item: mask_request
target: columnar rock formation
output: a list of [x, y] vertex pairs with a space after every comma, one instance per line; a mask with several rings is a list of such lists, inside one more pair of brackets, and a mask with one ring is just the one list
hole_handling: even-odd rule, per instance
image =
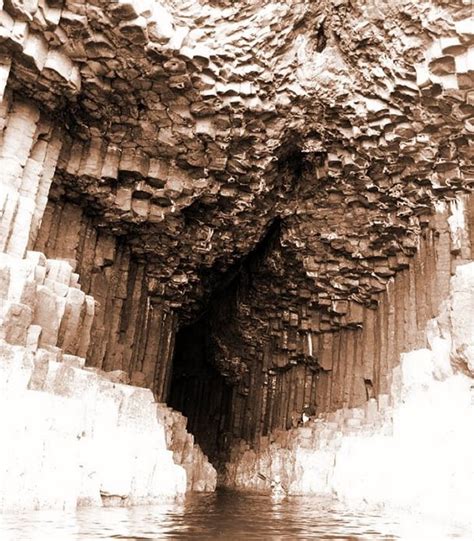
[[[474, 345], [472, 310], [474, 303], [474, 262], [458, 266], [450, 283], [449, 294], [441, 306], [439, 315], [427, 323], [423, 337], [426, 347], [402, 353], [400, 364], [386, 372], [392, 382], [388, 393], [369, 398], [362, 407], [341, 407], [330, 413], [323, 413], [290, 431], [276, 430], [259, 441], [256, 450], [244, 446], [234, 448], [232, 460], [227, 466], [226, 481], [228, 485], [251, 490], [269, 490], [274, 479], [280, 479], [283, 487], [291, 494], [334, 494], [353, 505], [386, 505], [411, 511], [422, 510], [438, 521], [453, 521], [472, 526], [471, 475], [473, 437], [472, 424], [473, 388], [472, 369], [472, 352]], [[407, 333], [414, 339], [412, 346], [416, 347], [417, 332]], [[419, 317], [420, 311], [413, 308], [412, 314]], [[396, 316], [400, 305], [394, 311]]]
[[[402, 353], [425, 345], [424, 325], [437, 314], [457, 265], [472, 258], [473, 205], [467, 194], [472, 184], [473, 80], [473, 27], [469, 1], [263, 0], [125, 0], [88, 2], [83, 0], [0, 0], [0, 148], [1, 186], [0, 249], [2, 253], [0, 336], [8, 348], [20, 347], [41, 362], [82, 366], [99, 381], [112, 378], [128, 397], [129, 385], [151, 389], [156, 400], [184, 412], [198, 444], [221, 466], [242, 449], [256, 448], [276, 430], [294, 428], [304, 409], [310, 416], [360, 406], [392, 389], [392, 374]], [[158, 418], [169, 428], [167, 440], [176, 461], [184, 463], [190, 489], [210, 489], [216, 476], [190, 435], [184, 435], [185, 419], [161, 405]], [[472, 370], [472, 350], [466, 350], [464, 363]], [[36, 368], [31, 367], [31, 381], [37, 381]]]
[[[306, 313], [302, 323], [306, 326], [306, 333], [297, 333], [293, 327], [285, 337], [287, 341], [284, 348], [288, 356], [294, 355], [293, 361], [272, 357], [267, 348], [263, 355], [254, 359], [255, 371], [245, 373], [239, 386], [234, 387], [230, 398], [225, 395], [226, 389], [211, 394], [211, 389], [219, 389], [216, 378], [207, 376], [199, 360], [199, 350], [193, 349], [184, 366], [180, 384], [174, 391], [182, 398], [174, 404], [184, 411], [197, 411], [198, 418], [190, 418], [194, 430], [209, 439], [206, 429], [206, 416], [221, 413], [217, 420], [228, 429], [227, 438], [248, 448], [275, 429], [289, 429], [299, 424], [303, 412], [308, 411], [310, 415], [363, 405], [368, 399], [387, 394], [392, 385], [391, 372], [399, 364], [401, 353], [426, 346], [425, 328], [428, 321], [439, 314], [440, 306], [448, 296], [450, 279], [457, 266], [473, 259], [468, 231], [462, 228], [474, 215], [473, 197], [452, 204], [450, 209], [439, 209], [420, 238], [416, 257], [406, 262], [379, 297], [377, 310], [363, 307], [351, 323], [339, 331], [320, 333], [314, 332], [321, 321], [319, 312]], [[249, 290], [244, 278], [238, 285], [238, 299], [230, 297], [227, 301], [237, 312], [245, 302], [254, 303], [254, 289]], [[235, 321], [222, 313], [218, 304], [213, 306], [215, 317], [209, 324], [225, 336]], [[210, 409], [193, 407], [192, 402], [200, 397], [192, 394], [195, 379], [201, 369], [201, 378]], [[472, 366], [472, 353], [466, 353], [464, 362]], [[273, 334], [273, 340], [278, 343], [278, 331]], [[224, 439], [221, 433], [216, 445]], [[190, 406], [185, 405], [190, 393]], [[225, 406], [230, 399], [232, 407]], [[194, 372], [190, 367], [193, 362], [195, 366]], [[466, 310], [474, 309], [468, 304]], [[198, 341], [189, 336], [193, 343]], [[177, 363], [175, 371], [181, 368]]]
[[35, 243], [35, 249], [46, 253], [51, 257], [72, 261], [81, 279], [81, 287], [94, 297], [96, 304], [95, 313], [87, 359], [89, 365], [108, 371], [123, 370], [126, 382], [152, 388], [160, 401], [166, 398], [170, 382], [176, 315], [167, 305], [150, 295], [146, 286], [147, 264], [134, 258], [128, 245], [110, 234], [96, 229], [91, 218], [77, 205], [55, 201], [48, 204], [39, 234]]

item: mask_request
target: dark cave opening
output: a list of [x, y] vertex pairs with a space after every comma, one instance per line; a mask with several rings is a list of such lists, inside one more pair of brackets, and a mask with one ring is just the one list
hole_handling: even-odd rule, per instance
[[173, 364], [173, 370], [168, 402], [169, 406], [183, 413], [188, 419], [187, 430], [192, 433], [203, 451], [215, 465], [225, 458], [222, 454], [226, 448], [229, 440], [230, 422], [233, 388], [212, 364], [212, 351], [210, 342], [209, 321], [205, 316], [194, 323], [181, 328], [177, 333]]
[[[226, 463], [232, 443], [241, 438], [250, 439], [251, 426], [256, 423], [254, 412], [242, 407], [242, 401], [248, 394], [249, 369], [240, 374], [233, 372], [233, 361], [241, 356], [245, 345], [236, 320], [239, 304], [250, 295], [253, 282], [257, 277], [267, 252], [278, 242], [282, 221], [278, 216], [268, 223], [265, 233], [253, 249], [223, 273], [213, 269], [206, 274], [210, 292], [206, 302], [206, 308], [199, 319], [181, 327], [176, 334], [171, 383], [167, 404], [182, 413], [188, 418], [187, 430], [192, 433], [203, 451], [218, 469]], [[235, 427], [237, 416], [243, 428]], [[252, 364], [259, 365], [255, 358]]]

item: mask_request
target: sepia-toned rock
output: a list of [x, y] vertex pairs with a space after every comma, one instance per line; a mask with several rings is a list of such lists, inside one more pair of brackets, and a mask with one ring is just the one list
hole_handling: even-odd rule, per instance
[[[463, 0], [321, 0], [113, 0], [0, 0], [0, 371], [1, 403], [0, 430], [9, 444], [0, 450], [0, 509], [73, 508], [82, 505], [136, 505], [193, 492], [214, 491], [216, 484], [267, 491], [277, 474], [293, 494], [335, 492], [340, 498], [358, 502], [367, 481], [366, 501], [407, 507], [417, 504], [402, 491], [406, 471], [393, 491], [375, 456], [389, 456], [394, 445], [407, 455], [419, 445], [410, 475], [425, 496], [423, 510], [447, 509], [444, 500], [428, 497], [435, 487], [453, 502], [465, 500], [465, 456], [450, 470], [456, 446], [442, 448], [436, 475], [421, 468], [423, 447], [413, 435], [418, 430], [439, 443], [451, 429], [465, 450], [467, 426], [460, 422], [451, 428], [446, 408], [457, 418], [467, 415], [474, 372], [473, 282], [474, 218], [473, 180], [474, 86], [474, 23], [471, 3]], [[394, 458], [391, 475], [404, 468]], [[461, 520], [469, 514], [463, 503], [458, 509]], [[58, 490], [47, 493], [54, 478]]]

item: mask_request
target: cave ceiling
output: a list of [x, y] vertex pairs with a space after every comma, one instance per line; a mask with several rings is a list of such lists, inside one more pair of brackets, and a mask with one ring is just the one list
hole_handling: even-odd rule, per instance
[[65, 141], [50, 198], [65, 197], [82, 205], [100, 228], [123, 238], [148, 265], [148, 288], [179, 311], [184, 322], [200, 314], [216, 288], [241, 274], [234, 291], [241, 340], [263, 325], [271, 333], [271, 319], [289, 330], [305, 331], [316, 320], [319, 331], [360, 324], [361, 306], [373, 306], [387, 282], [415, 252], [421, 232], [431, 218], [435, 204], [468, 189], [472, 178], [473, 84], [473, 29], [468, 20], [471, 2], [453, 1], [315, 0], [259, 1], [105, 1], [57, 0], [45, 2], [5, 0], [1, 52], [13, 59], [9, 83], [14, 92], [38, 101], [46, 113], [56, 117]]

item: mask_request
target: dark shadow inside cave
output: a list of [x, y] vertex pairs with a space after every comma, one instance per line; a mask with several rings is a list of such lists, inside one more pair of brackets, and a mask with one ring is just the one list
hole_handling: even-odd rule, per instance
[[224, 378], [212, 364], [212, 353], [209, 341], [209, 322], [207, 317], [203, 317], [196, 322], [181, 328], [176, 335], [176, 342], [173, 363], [173, 371], [171, 385], [168, 400], [168, 405], [184, 414], [188, 419], [187, 429], [194, 435], [196, 441], [207, 456], [215, 463], [219, 462], [221, 458], [220, 454], [226, 447], [229, 428], [230, 416], [233, 388], [226, 382]]
[[[260, 280], [262, 272], [266, 273], [265, 258], [278, 243], [282, 220], [277, 216], [267, 224], [266, 231], [253, 250], [237, 261], [224, 272], [214, 269], [209, 270], [203, 282], [207, 282], [209, 294], [206, 300], [206, 308], [199, 319], [180, 328], [176, 335], [171, 384], [167, 404], [185, 415], [188, 419], [187, 430], [192, 433], [203, 451], [218, 469], [227, 461], [231, 445], [238, 439], [252, 440], [256, 432], [258, 422], [256, 412], [251, 410], [249, 405], [243, 406], [250, 391], [250, 380], [254, 382], [247, 367], [251, 364], [255, 372], [262, 373], [261, 360], [255, 358], [254, 343], [247, 344], [236, 315], [240, 303], [248, 302], [256, 293], [254, 282]], [[256, 387], [263, 386], [261, 376]]]

